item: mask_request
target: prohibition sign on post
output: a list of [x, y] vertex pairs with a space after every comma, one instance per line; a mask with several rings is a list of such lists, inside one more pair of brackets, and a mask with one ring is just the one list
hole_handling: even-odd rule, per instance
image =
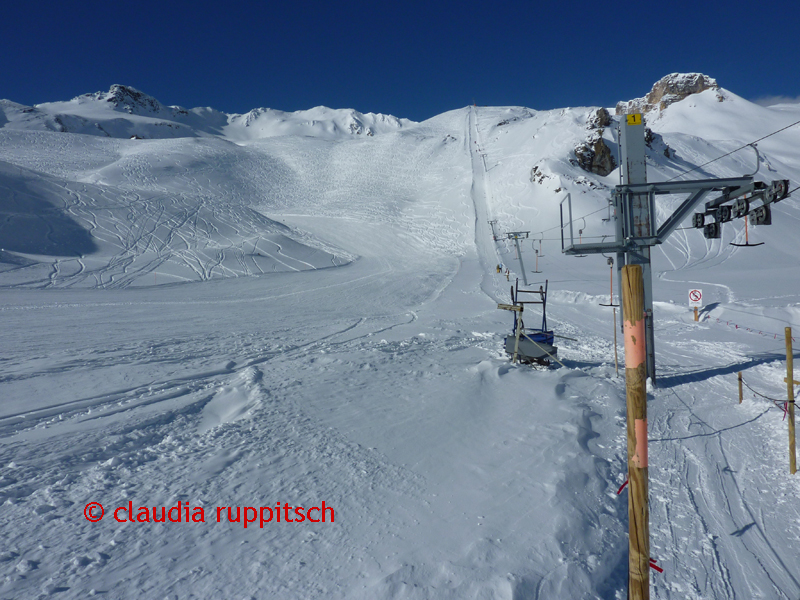
[[693, 289], [689, 291], [689, 307], [702, 307], [702, 290], [698, 289]]

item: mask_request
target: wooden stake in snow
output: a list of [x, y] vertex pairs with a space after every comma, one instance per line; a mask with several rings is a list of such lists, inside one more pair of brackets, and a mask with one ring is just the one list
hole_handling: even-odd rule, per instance
[[738, 378], [739, 400], [739, 404], [741, 404], [743, 400], [743, 387], [742, 372], [738, 372]]
[[646, 393], [646, 362], [643, 277], [641, 265], [633, 264], [622, 267], [622, 275], [624, 338], [626, 368], [627, 442], [629, 492], [629, 582], [628, 597], [632, 600], [649, 600], [649, 573], [650, 567], [649, 534], [648, 461]]
[[796, 459], [795, 424], [794, 380], [793, 369], [793, 361], [792, 338], [791, 327], [785, 327], [785, 338], [787, 358], [787, 376], [786, 380], [787, 384], [788, 406], [789, 457], [790, 467], [790, 474], [795, 474], [797, 470]]

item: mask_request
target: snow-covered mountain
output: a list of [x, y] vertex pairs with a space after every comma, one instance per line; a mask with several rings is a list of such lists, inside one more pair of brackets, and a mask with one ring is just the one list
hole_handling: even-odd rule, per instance
[[[616, 108], [582, 107], [542, 111], [523, 107], [464, 107], [420, 122], [322, 107], [291, 113], [261, 108], [244, 115], [168, 106], [129, 87], [113, 86], [110, 91], [31, 107], [0, 101], [0, 505], [0, 597], [229, 598], [624, 598], [627, 575], [627, 496], [617, 494], [626, 472], [624, 379], [614, 373], [614, 330], [608, 304], [609, 269], [603, 256], [572, 257], [561, 254], [559, 203], [571, 193], [577, 234], [593, 240], [612, 234], [608, 196], [619, 180]], [[787, 476], [786, 427], [780, 407], [749, 392], [739, 405], [736, 373], [765, 397], [785, 398], [784, 326], [800, 332], [799, 203], [793, 196], [775, 205], [772, 224], [747, 231], [754, 248], [730, 246], [746, 237], [741, 220], [725, 224], [721, 240], [707, 240], [688, 223], [653, 252], [658, 387], [649, 388], [651, 553], [665, 572], [652, 574], [653, 599], [799, 598], [800, 480]], [[619, 105], [646, 111], [648, 180], [743, 175], [757, 169], [753, 150], [732, 151], [761, 138], [758, 179], [800, 181], [800, 125], [765, 137], [800, 120], [800, 106], [758, 107], [700, 74], [671, 74], [640, 99]], [[560, 368], [539, 369], [510, 364], [501, 349], [510, 316], [497, 308], [521, 267], [508, 231], [531, 231], [521, 248], [529, 281], [549, 284], [548, 320], [559, 336]], [[686, 306], [688, 288], [701, 287], [706, 303], [696, 324]], [[173, 513], [203, 514], [203, 520], [159, 521], [162, 508]], [[678, 196], [657, 199], [660, 221], [683, 199]], [[298, 522], [326, 503], [329, 522]], [[512, 281], [495, 271], [498, 262], [512, 269]]]
[[386, 115], [369, 113], [363, 114], [353, 110], [336, 110], [323, 107], [289, 113], [270, 109], [255, 109], [244, 115], [226, 114], [211, 108], [186, 109], [179, 106], [165, 106], [154, 98], [129, 86], [113, 85], [108, 92], [84, 94], [66, 102], [52, 102], [29, 107], [6, 100], [0, 100], [0, 126], [11, 129], [52, 131], [120, 138], [156, 139], [210, 136], [221, 136], [235, 140], [243, 140], [282, 135], [309, 135], [320, 137], [336, 138], [345, 135], [373, 135], [396, 130], [413, 122]]

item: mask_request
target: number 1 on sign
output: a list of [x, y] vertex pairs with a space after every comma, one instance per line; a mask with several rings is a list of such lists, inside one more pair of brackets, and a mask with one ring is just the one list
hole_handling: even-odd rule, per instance
[[637, 113], [638, 114], [630, 114], [626, 116], [626, 119], [627, 125], [637, 125], [641, 124], [642, 120], [642, 115]]

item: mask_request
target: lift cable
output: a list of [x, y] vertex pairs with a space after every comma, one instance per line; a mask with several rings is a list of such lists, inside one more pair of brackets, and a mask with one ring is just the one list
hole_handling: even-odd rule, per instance
[[[607, 210], [607, 206], [597, 210], [589, 213], [581, 217], [575, 217], [574, 220], [584, 219], [585, 217], [590, 216], [602, 211]], [[536, 234], [540, 234], [554, 230], [560, 229], [560, 226], [556, 226], [540, 231], [534, 233]], [[599, 237], [601, 236], [596, 236]]]
[[795, 122], [780, 129], [742, 146], [725, 154], [700, 165], [692, 169], [679, 174], [665, 181], [671, 181], [677, 178], [697, 170], [705, 166], [730, 155], [738, 151], [748, 147], [772, 136], [796, 125], [800, 124], [800, 120]]

